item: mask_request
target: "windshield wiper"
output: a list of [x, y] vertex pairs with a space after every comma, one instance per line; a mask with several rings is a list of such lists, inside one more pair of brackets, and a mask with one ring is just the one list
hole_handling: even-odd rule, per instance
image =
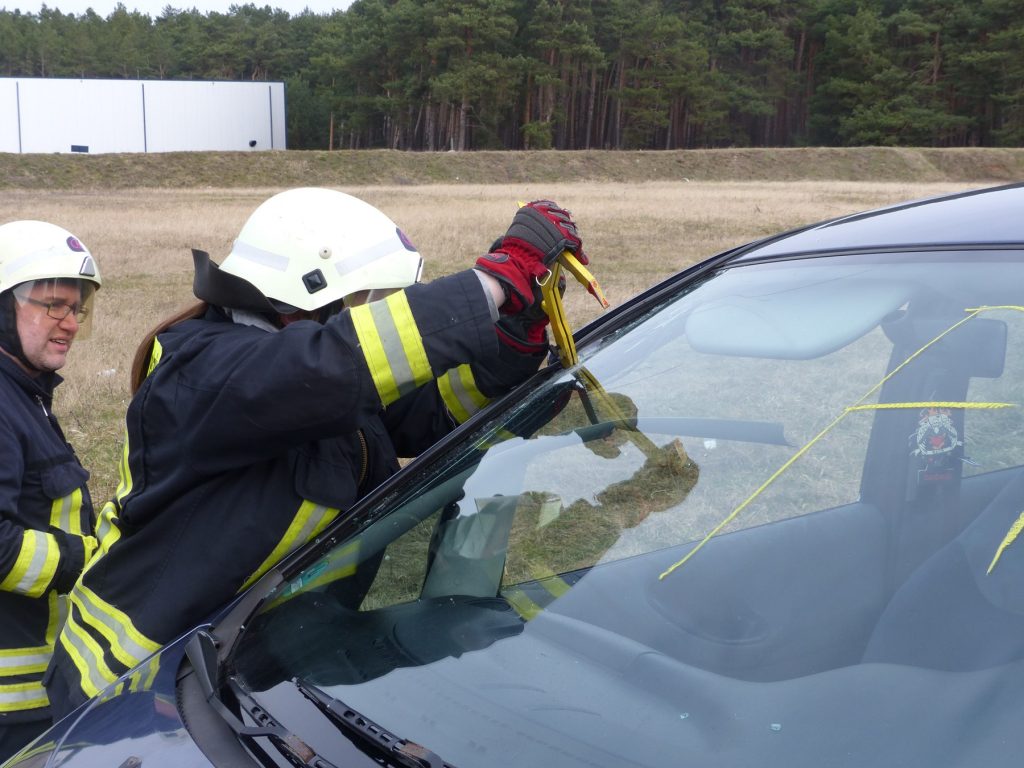
[[456, 768], [444, 761], [434, 752], [414, 742], [399, 738], [341, 701], [329, 695], [313, 684], [294, 677], [293, 682], [300, 692], [315, 705], [335, 723], [351, 735], [357, 736], [369, 750], [377, 753], [390, 763], [409, 768]]
[[[217, 687], [218, 669], [216, 642], [207, 631], [199, 631], [186, 645], [186, 654], [190, 660], [201, 696], [214, 710], [237, 740], [249, 749], [248, 755], [266, 765], [269, 757], [254, 741], [264, 737], [293, 765], [315, 768], [337, 768], [334, 764], [317, 754], [315, 750], [278, 722], [258, 704], [243, 686], [233, 676], [227, 680], [239, 705], [256, 725], [248, 726], [229, 709], [220, 698]], [[235, 763], [240, 759], [240, 755], [224, 754]], [[192, 733], [201, 722], [190, 725]], [[260, 751], [264, 753], [264, 759], [257, 756]]]
[[239, 705], [253, 721], [255, 725], [247, 726], [232, 716], [233, 723], [229, 723], [239, 738], [250, 742], [260, 738], [266, 738], [291, 764], [313, 768], [337, 768], [335, 765], [320, 755], [309, 745], [280, 723], [251, 696], [235, 677], [230, 677], [227, 681]]

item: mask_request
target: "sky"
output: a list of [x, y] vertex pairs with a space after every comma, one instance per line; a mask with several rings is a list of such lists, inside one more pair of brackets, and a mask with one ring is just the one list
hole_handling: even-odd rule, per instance
[[[137, 10], [152, 17], [158, 16], [167, 5], [180, 9], [196, 9], [202, 13], [217, 12], [226, 13], [232, 5], [240, 5], [251, 2], [259, 7], [267, 5], [285, 10], [291, 14], [299, 14], [306, 7], [316, 13], [329, 13], [336, 9], [341, 10], [347, 8], [353, 0], [121, 0], [128, 10]], [[56, 9], [69, 14], [82, 14], [90, 7], [100, 16], [106, 18], [118, 4], [118, 0], [51, 0], [44, 4], [51, 9]], [[24, 13], [39, 13], [43, 0], [0, 0], [0, 10], [13, 11], [17, 8]]]

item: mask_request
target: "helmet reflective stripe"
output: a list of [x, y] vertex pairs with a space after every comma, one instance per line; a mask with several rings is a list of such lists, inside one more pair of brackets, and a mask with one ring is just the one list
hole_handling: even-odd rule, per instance
[[429, 381], [433, 376], [425, 348], [405, 293], [399, 292], [382, 301], [351, 308], [350, 313], [370, 373], [383, 405], [387, 405]]
[[266, 251], [236, 239], [231, 252], [232, 256], [284, 273], [289, 267], [289, 258]]
[[46, 707], [49, 703], [45, 689], [40, 681], [7, 685], [0, 685], [0, 712], [7, 712]]
[[48, 664], [51, 653], [51, 648], [43, 646], [17, 649], [8, 649], [0, 651], [0, 677], [44, 672]]
[[31, 597], [39, 597], [43, 595], [53, 578], [59, 561], [59, 548], [53, 535], [29, 529], [24, 532], [20, 551], [14, 566], [0, 584], [0, 590], [14, 592]]
[[459, 424], [463, 423], [482, 408], [489, 403], [489, 398], [482, 394], [477, 387], [470, 366], [465, 363], [448, 371], [438, 379], [438, 385], [441, 396], [449, 411]]
[[[344, 277], [349, 273], [360, 270], [383, 261], [393, 256], [397, 253], [404, 253], [405, 249], [401, 247], [401, 242], [396, 231], [395, 236], [364, 248], [353, 255], [342, 258], [335, 263], [335, 269], [339, 276]], [[375, 283], [370, 288], [383, 288], [406, 287], [413, 283], [407, 281], [408, 273], [402, 273], [398, 279], [390, 279], [386, 272], [366, 281]], [[414, 282], [419, 279], [419, 269], [416, 270]]]
[[339, 515], [340, 510], [316, 504], [308, 500], [304, 500], [284, 535], [272, 552], [244, 583], [239, 591], [248, 587], [287, 554], [317, 534]]
[[79, 611], [83, 624], [99, 633], [107, 642], [113, 656], [126, 667], [131, 668], [161, 647], [159, 643], [151, 640], [136, 629], [127, 615], [112, 605], [104, 601], [90, 589], [80, 582], [73, 589], [70, 595], [72, 606]]

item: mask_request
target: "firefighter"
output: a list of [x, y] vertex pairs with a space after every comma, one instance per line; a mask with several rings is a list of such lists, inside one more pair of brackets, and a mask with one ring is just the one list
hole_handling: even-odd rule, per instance
[[71, 233], [52, 224], [36, 221], [15, 221], [0, 225], [0, 763], [50, 725], [50, 709], [42, 678], [52, 652], [67, 595], [96, 546], [92, 532], [92, 507], [87, 486], [88, 475], [66, 440], [51, 406], [54, 390], [62, 380], [56, 372], [64, 366], [74, 341], [87, 335], [94, 291], [100, 286], [100, 275], [90, 251]]
[[319, 533], [363, 495], [399, 469], [398, 458], [417, 455], [488, 402], [534, 373], [549, 352], [536, 282], [565, 248], [583, 257], [577, 228], [567, 212], [546, 200], [520, 207], [504, 237], [469, 270], [419, 284], [422, 258], [394, 222], [372, 205], [337, 191], [305, 187], [276, 194], [254, 211], [220, 266], [202, 251], [193, 251], [197, 305], [160, 325], [141, 345], [133, 369], [134, 394], [126, 413], [126, 436], [118, 491], [101, 511], [97, 527], [98, 553], [71, 592], [68, 620], [60, 636], [46, 682], [58, 718], [88, 699], [163, 645], [206, 618], [298, 546]]

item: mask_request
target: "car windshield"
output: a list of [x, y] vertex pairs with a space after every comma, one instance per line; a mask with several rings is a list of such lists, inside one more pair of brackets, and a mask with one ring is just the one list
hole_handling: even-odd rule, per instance
[[388, 731], [457, 766], [817, 766], [1004, 765], [1021, 758], [1024, 670], [1024, 507], [1024, 267], [1016, 251], [977, 251], [851, 255], [726, 266], [656, 293], [631, 316], [582, 346], [579, 366], [536, 378], [512, 404], [475, 423], [434, 460], [411, 465], [390, 494], [363, 514], [355, 532], [268, 596], [232, 651], [227, 672], [279, 721], [329, 759], [334, 749], [303, 686], [315, 688]]

